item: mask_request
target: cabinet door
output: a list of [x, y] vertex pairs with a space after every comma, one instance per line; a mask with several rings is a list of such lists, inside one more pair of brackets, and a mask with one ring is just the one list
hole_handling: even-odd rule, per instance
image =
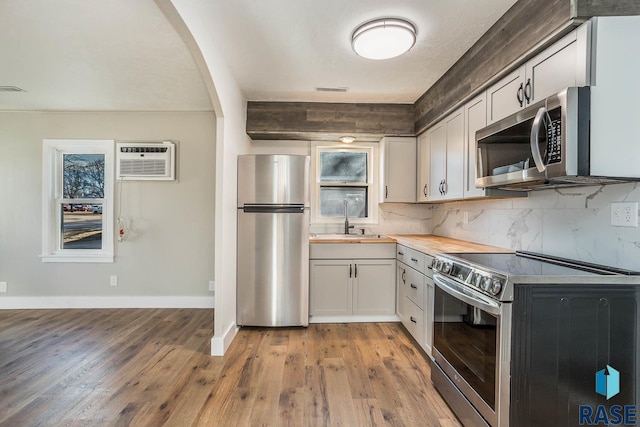
[[549, 96], [557, 93], [567, 87], [581, 86], [587, 83], [583, 81], [587, 65], [586, 55], [581, 50], [578, 38], [578, 32], [575, 30], [526, 63], [526, 79], [525, 86], [529, 100], [528, 104], [544, 99]]
[[405, 315], [405, 307], [403, 303], [403, 300], [406, 294], [406, 288], [407, 284], [406, 273], [409, 268], [401, 262], [397, 262], [396, 277], [396, 313], [401, 321], [404, 321]]
[[428, 201], [429, 189], [430, 161], [429, 138], [429, 133], [425, 132], [418, 137], [418, 150], [417, 148], [418, 155], [417, 188], [417, 201], [420, 202]]
[[428, 196], [428, 200], [440, 200], [444, 197], [441, 193], [442, 187], [446, 177], [446, 125], [444, 121], [437, 124], [427, 131], [428, 135], [429, 153], [430, 162]]
[[443, 199], [459, 199], [463, 197], [464, 140], [464, 109], [460, 108], [445, 119], [446, 127], [445, 182], [443, 188], [444, 192]]
[[475, 140], [475, 133], [486, 126], [486, 96], [483, 92], [483, 94], [472, 100], [465, 105], [465, 128], [464, 159], [463, 198], [480, 197], [484, 196], [485, 191], [481, 188], [477, 188], [475, 184], [476, 176], [476, 166], [477, 152]]
[[430, 277], [426, 277], [425, 280], [424, 309], [424, 322], [425, 326], [424, 337], [425, 337], [424, 346], [425, 350], [430, 357], [432, 357], [433, 326], [434, 310], [434, 282]]
[[487, 103], [487, 121], [489, 125], [521, 109], [524, 105], [524, 90], [525, 68], [523, 65], [487, 89], [486, 93]]
[[396, 259], [383, 260], [355, 260], [354, 281], [353, 314], [365, 315], [386, 314], [394, 314], [396, 305], [395, 298], [395, 283]]
[[310, 315], [322, 316], [348, 315], [352, 314], [352, 277], [354, 274], [354, 262], [351, 260], [312, 260], [310, 263]]
[[382, 202], [402, 202], [411, 203], [416, 201], [416, 138], [390, 137], [386, 137], [381, 141], [384, 147], [383, 158], [383, 175], [381, 192]]

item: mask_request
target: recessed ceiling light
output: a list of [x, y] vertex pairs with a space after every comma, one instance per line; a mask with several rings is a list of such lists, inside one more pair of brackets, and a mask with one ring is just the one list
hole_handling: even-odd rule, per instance
[[340, 141], [344, 143], [352, 143], [354, 142], [356, 138], [352, 136], [343, 136], [339, 138]]
[[417, 30], [415, 26], [407, 20], [396, 18], [380, 18], [365, 23], [356, 28], [352, 34], [351, 41], [354, 52], [360, 56], [370, 59], [376, 59], [376, 60], [393, 58], [406, 52], [415, 45]]

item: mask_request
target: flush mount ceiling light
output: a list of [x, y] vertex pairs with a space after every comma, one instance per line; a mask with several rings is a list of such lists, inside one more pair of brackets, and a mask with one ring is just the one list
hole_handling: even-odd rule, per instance
[[417, 28], [411, 23], [403, 19], [395, 18], [380, 18], [365, 23], [356, 28], [352, 34], [351, 41], [352, 47], [355, 53], [366, 58], [379, 60], [392, 58], [400, 55], [412, 48], [416, 41]]
[[355, 137], [351, 136], [343, 136], [338, 139], [343, 143], [352, 143], [355, 141]]

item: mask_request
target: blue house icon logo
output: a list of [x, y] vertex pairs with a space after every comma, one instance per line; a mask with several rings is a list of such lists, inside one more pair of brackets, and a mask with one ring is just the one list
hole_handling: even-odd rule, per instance
[[606, 397], [607, 400], [616, 395], [620, 392], [620, 373], [615, 369], [609, 365], [606, 365], [606, 368], [596, 372], [596, 392], [601, 395]]

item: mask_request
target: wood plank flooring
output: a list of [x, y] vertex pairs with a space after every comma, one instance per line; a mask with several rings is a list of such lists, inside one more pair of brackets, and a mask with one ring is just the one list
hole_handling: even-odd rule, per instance
[[325, 324], [299, 328], [266, 329], [242, 328], [224, 358], [209, 356], [213, 324], [213, 311], [209, 309], [94, 309], [90, 310], [0, 310], [0, 426], [300, 426], [459, 426], [458, 421], [431, 385], [429, 365], [399, 324]]

